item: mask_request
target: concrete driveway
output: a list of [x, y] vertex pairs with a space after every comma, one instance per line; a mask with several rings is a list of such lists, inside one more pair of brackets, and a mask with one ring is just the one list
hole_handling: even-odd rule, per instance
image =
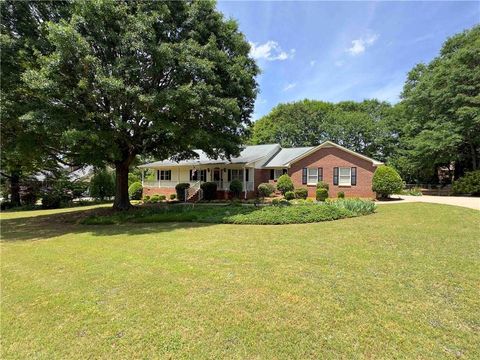
[[445, 196], [433, 196], [429, 195], [419, 196], [397, 195], [391, 195], [392, 199], [397, 199], [400, 201], [378, 201], [377, 204], [393, 204], [413, 202], [419, 202], [434, 203], [452, 205], [465, 207], [480, 210], [480, 198], [476, 197], [467, 197]]

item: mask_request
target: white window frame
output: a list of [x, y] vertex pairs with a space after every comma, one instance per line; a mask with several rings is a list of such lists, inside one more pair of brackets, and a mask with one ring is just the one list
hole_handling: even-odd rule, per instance
[[[351, 186], [351, 167], [339, 167], [338, 186]], [[348, 172], [348, 176], [347, 174], [343, 174], [342, 176], [342, 170], [347, 170]], [[342, 180], [343, 177], [343, 182]]]
[[[159, 173], [159, 180], [162, 181], [171, 181], [171, 170], [160, 170]], [[168, 177], [167, 179], [167, 175], [168, 173]]]
[[[317, 185], [318, 181], [318, 168], [307, 168], [307, 185]], [[314, 181], [313, 179], [314, 177]]]

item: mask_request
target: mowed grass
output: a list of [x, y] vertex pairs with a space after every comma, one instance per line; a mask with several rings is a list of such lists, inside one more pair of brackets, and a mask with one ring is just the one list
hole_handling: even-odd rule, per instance
[[458, 207], [419, 203], [380, 205], [374, 215], [312, 224], [265, 226], [248, 226], [216, 224], [173, 223], [88, 226], [60, 221], [51, 215], [2, 219], [1, 324], [2, 359], [103, 358], [107, 359], [156, 358], [300, 358], [480, 358], [480, 212]]

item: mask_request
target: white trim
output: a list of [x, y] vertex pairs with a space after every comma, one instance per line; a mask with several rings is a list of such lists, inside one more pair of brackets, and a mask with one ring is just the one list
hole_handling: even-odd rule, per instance
[[325, 142], [304, 153], [296, 158], [295, 158], [289, 162], [286, 166], [290, 167], [292, 163], [296, 162], [304, 158], [309, 155], [314, 153], [322, 148], [335, 147], [353, 155], [365, 160], [372, 162], [373, 165], [376, 166], [382, 165], [383, 163], [363, 155], [339, 145], [330, 141], [325, 141]]

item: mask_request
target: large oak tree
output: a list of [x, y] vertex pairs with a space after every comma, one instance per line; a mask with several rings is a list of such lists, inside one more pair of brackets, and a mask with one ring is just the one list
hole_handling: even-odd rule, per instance
[[1, 1], [0, 6], [0, 42], [1, 70], [0, 74], [1, 86], [0, 102], [1, 120], [1, 143], [0, 160], [2, 180], [8, 179], [10, 187], [10, 201], [15, 206], [20, 205], [20, 186], [27, 177], [40, 170], [52, 169], [58, 166], [58, 162], [50, 148], [55, 139], [42, 129], [23, 116], [38, 106], [32, 93], [28, 86], [22, 82], [22, 73], [37, 66], [35, 53], [46, 53], [51, 49], [45, 37], [45, 22], [58, 20], [69, 16], [70, 3], [63, 1]]
[[40, 67], [25, 74], [23, 79], [36, 93], [42, 105], [28, 115], [31, 120], [46, 127], [60, 140], [59, 150], [68, 149], [62, 156], [98, 166], [110, 164], [116, 168], [116, 192], [114, 208], [125, 209], [130, 206], [128, 195], [128, 168], [137, 155], [147, 155], [162, 159], [177, 155], [181, 157], [191, 156], [193, 149], [198, 148], [213, 156], [229, 156], [237, 154], [248, 125], [257, 91], [256, 76], [259, 70], [249, 55], [249, 45], [233, 20], [225, 20], [211, 1], [175, 2], [156, 2], [110, 1], [75, 1], [70, 19], [48, 24], [48, 41], [54, 50], [47, 54], [39, 54]]

